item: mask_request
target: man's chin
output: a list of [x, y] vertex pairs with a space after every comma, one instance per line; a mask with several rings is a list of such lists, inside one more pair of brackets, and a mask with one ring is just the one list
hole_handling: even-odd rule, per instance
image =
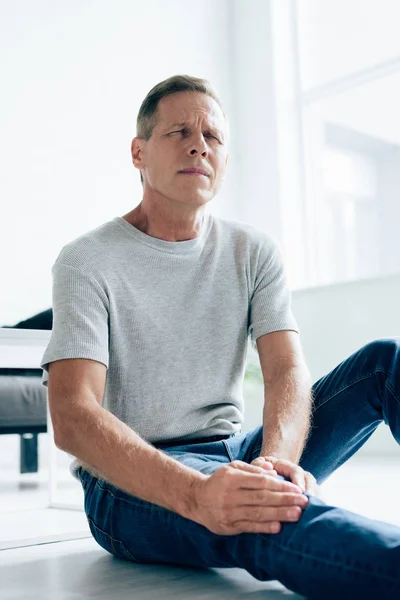
[[201, 206], [206, 204], [211, 201], [213, 197], [210, 193], [201, 193], [189, 194], [182, 191], [175, 197], [178, 201], [186, 204], [195, 205]]

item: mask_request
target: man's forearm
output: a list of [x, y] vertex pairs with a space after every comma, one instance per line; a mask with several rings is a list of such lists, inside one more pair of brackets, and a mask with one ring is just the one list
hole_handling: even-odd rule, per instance
[[64, 431], [56, 441], [58, 447], [73, 455], [94, 474], [133, 495], [176, 512], [187, 518], [192, 518], [194, 511], [194, 488], [199, 481], [208, 477], [180, 463], [147, 443], [129, 427], [112, 414], [98, 405], [91, 405], [74, 412], [74, 419], [65, 425]]
[[263, 415], [263, 441], [260, 456], [272, 455], [298, 463], [307, 440], [311, 424], [312, 396], [312, 386], [311, 379], [308, 369], [302, 366], [295, 366], [287, 369], [274, 381], [265, 386], [265, 397]]

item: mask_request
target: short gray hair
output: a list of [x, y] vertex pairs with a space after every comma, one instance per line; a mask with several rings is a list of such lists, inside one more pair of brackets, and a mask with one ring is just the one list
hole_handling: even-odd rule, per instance
[[[216, 93], [211, 84], [207, 80], [186, 75], [175, 75], [159, 83], [150, 90], [142, 103], [137, 116], [136, 134], [139, 139], [149, 140], [152, 134], [153, 129], [157, 122], [157, 110], [160, 100], [166, 96], [185, 91], [204, 93], [215, 100], [223, 112], [228, 127], [227, 118], [221, 103]], [[140, 172], [141, 183], [143, 183], [143, 178]]]

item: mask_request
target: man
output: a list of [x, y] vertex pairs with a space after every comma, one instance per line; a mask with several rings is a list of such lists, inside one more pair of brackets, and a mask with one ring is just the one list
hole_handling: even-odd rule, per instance
[[[313, 386], [302, 352], [278, 246], [271, 237], [255, 227], [213, 217], [205, 208], [221, 187], [228, 158], [228, 124], [218, 98], [208, 82], [188, 76], [175, 76], [153, 87], [140, 108], [132, 151], [133, 164], [141, 173], [143, 196], [141, 203], [123, 217], [117, 217], [64, 247], [53, 268], [53, 334], [42, 361], [57, 445], [77, 458], [74, 469], [85, 490], [85, 509], [93, 537], [109, 552], [136, 562], [193, 565], [203, 567], [243, 567], [260, 580], [277, 579], [291, 589], [312, 598], [398, 598], [400, 593], [400, 529], [327, 505], [317, 497], [317, 482], [322, 482], [366, 441], [383, 418], [400, 442], [400, 408], [399, 345], [396, 339], [378, 340], [363, 347]], [[263, 424], [247, 434], [240, 432], [243, 419], [242, 387], [248, 336], [258, 349], [265, 385]]]

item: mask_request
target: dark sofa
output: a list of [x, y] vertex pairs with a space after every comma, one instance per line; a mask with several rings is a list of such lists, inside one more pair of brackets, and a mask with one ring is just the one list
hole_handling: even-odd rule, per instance
[[[42, 371], [39, 367], [35, 369], [0, 368], [0, 434], [20, 434], [20, 473], [38, 472], [38, 434], [47, 432], [46, 407], [46, 391], [41, 382]], [[48, 309], [29, 318], [9, 327], [23, 329], [32, 329], [51, 330], [53, 318], [52, 309]]]

